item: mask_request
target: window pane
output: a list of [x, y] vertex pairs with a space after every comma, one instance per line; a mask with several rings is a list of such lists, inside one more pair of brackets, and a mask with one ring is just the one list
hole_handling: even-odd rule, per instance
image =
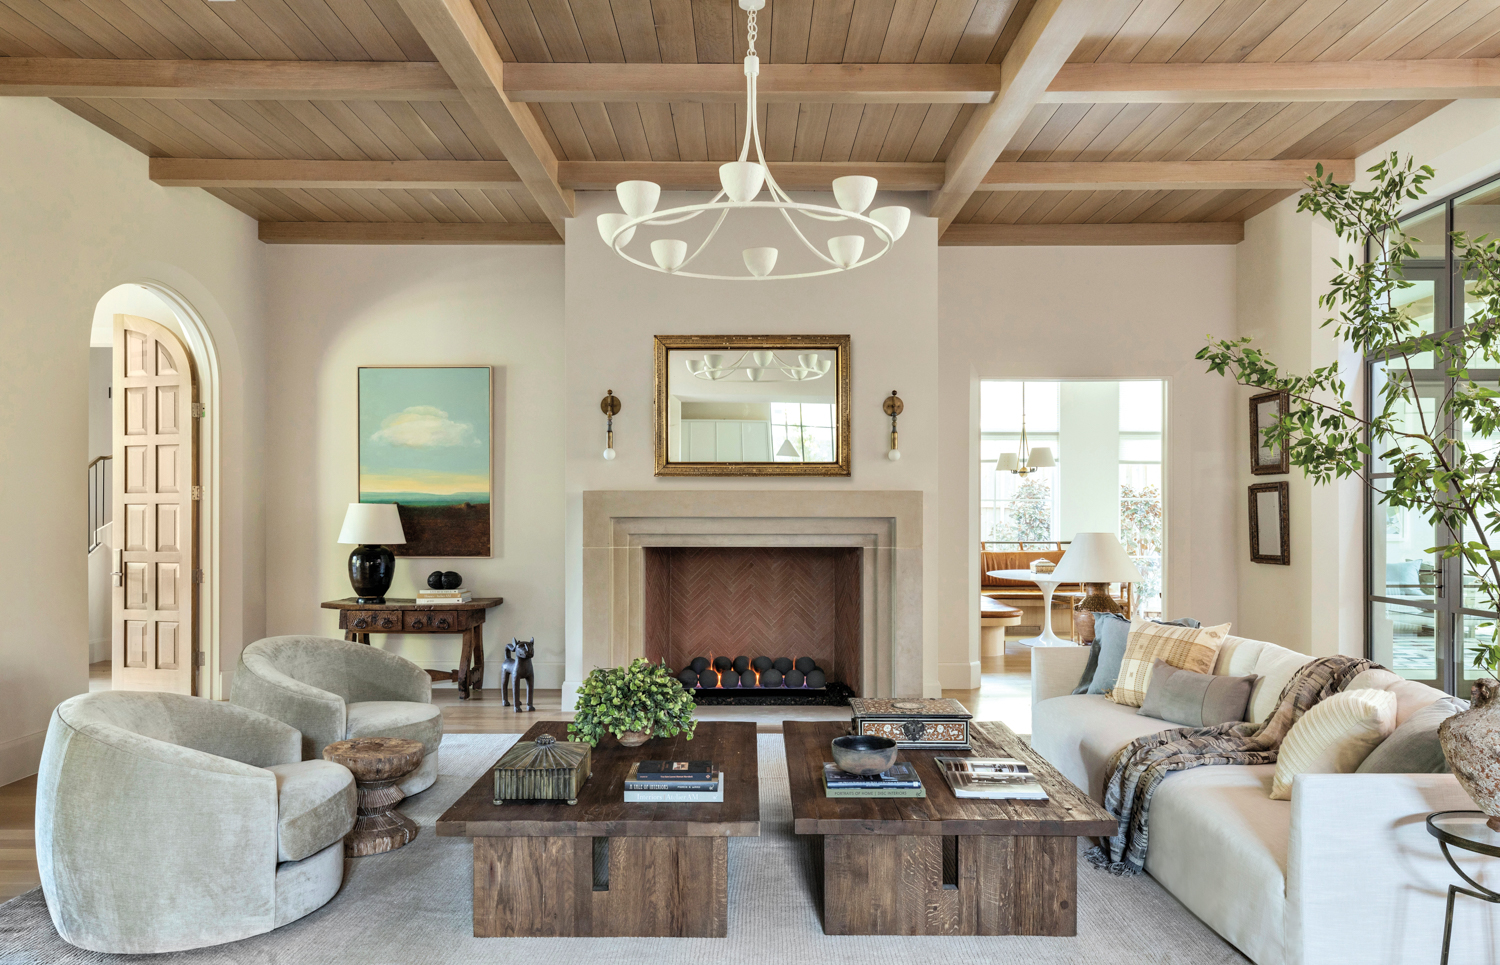
[[[1462, 607], [1493, 612], [1498, 609], [1494, 601], [1488, 599], [1482, 590], [1481, 581], [1472, 574], [1467, 564], [1461, 562], [1462, 572], [1463, 598]], [[1500, 549], [1500, 534], [1492, 530], [1485, 530], [1482, 540], [1492, 547]], [[1476, 536], [1471, 528], [1466, 527], [1463, 537], [1465, 541], [1474, 540]]]
[[1120, 383], [1119, 407], [1120, 415], [1120, 431], [1125, 432], [1160, 432], [1162, 428], [1162, 383], [1158, 381], [1128, 381]]
[[1053, 382], [986, 381], [981, 382], [981, 432], [1019, 432], [1022, 426], [1023, 384], [1024, 394], [1025, 424], [1029, 434], [1040, 432], [1057, 432], [1059, 427], [1059, 383]]
[[808, 426], [829, 427], [833, 426], [833, 404], [822, 404], [804, 403], [801, 407], [803, 424]]
[[1121, 461], [1130, 462], [1144, 462], [1159, 463], [1161, 459], [1161, 442], [1159, 438], [1131, 438], [1122, 436], [1120, 443], [1120, 450], [1119, 457]]
[[[1391, 300], [1394, 307], [1400, 309], [1403, 315], [1415, 324], [1417, 333], [1430, 334], [1436, 331], [1436, 298], [1437, 282], [1430, 278], [1408, 278], [1411, 287], [1399, 289], [1392, 293]], [[1433, 365], [1433, 352], [1415, 354], [1411, 358], [1411, 366], [1416, 369], [1430, 369]], [[1398, 367], [1405, 364], [1392, 360]]]
[[1402, 223], [1402, 228], [1409, 236], [1420, 260], [1442, 262], [1446, 257], [1446, 211], [1444, 205], [1439, 205]]
[[[1439, 396], [1443, 390], [1441, 381], [1417, 381], [1416, 392], [1414, 397], [1408, 388], [1407, 398], [1397, 398], [1391, 409], [1392, 420], [1398, 431], [1420, 434], [1435, 430]], [[1374, 408], [1378, 411], [1384, 404], [1382, 382], [1387, 378], [1400, 381], [1408, 380], [1405, 368], [1379, 363], [1372, 365], [1372, 396]], [[1382, 453], [1393, 447], [1389, 442], [1373, 444], [1372, 467], [1375, 473], [1390, 472], [1390, 467], [1381, 457]], [[1401, 440], [1398, 447], [1408, 451], [1416, 451], [1426, 448], [1425, 444], [1411, 440]]]
[[1403, 677], [1439, 686], [1439, 655], [1436, 612], [1420, 608], [1373, 602], [1370, 610], [1372, 650], [1372, 659]]
[[[1500, 183], [1491, 183], [1457, 199], [1454, 205], [1454, 230], [1463, 232], [1472, 240], [1484, 235], [1493, 237], [1500, 236]], [[1464, 286], [1463, 322], [1474, 321], [1483, 314], [1483, 303], [1472, 296], [1473, 281], [1466, 280]], [[1455, 272], [1461, 267], [1455, 263]]]
[[1489, 676], [1488, 672], [1473, 666], [1475, 646], [1488, 646], [1493, 644], [1498, 627], [1494, 618], [1463, 614], [1459, 616], [1461, 651], [1458, 662], [1459, 673], [1455, 676], [1458, 681], [1457, 696], [1469, 700], [1473, 682], [1483, 677]]
[[1428, 552], [1436, 543], [1434, 527], [1419, 511], [1401, 509], [1377, 503], [1371, 507], [1374, 517], [1371, 528], [1371, 582], [1375, 596], [1419, 600], [1431, 603], [1436, 600], [1437, 572], [1433, 555]]

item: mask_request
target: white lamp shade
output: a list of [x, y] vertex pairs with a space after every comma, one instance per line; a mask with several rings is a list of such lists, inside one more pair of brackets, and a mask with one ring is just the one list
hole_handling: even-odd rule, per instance
[[1114, 533], [1076, 533], [1068, 549], [1052, 574], [1052, 579], [1069, 583], [1116, 583], [1139, 582], [1143, 577]]
[[778, 255], [778, 249], [774, 247], [758, 247], [744, 249], [743, 258], [748, 270], [756, 277], [767, 277], [774, 268]]
[[837, 203], [842, 210], [858, 213], [863, 212], [873, 200], [878, 188], [878, 180], [871, 176], [851, 175], [833, 179], [831, 186]]
[[996, 467], [996, 471], [1016, 471], [1019, 467], [1018, 455], [1014, 453], [1001, 453], [998, 457]]
[[685, 241], [674, 239], [659, 239], [651, 242], [650, 248], [653, 256], [659, 267], [668, 272], [674, 271], [682, 265], [686, 257], [687, 251], [687, 245]]
[[[613, 245], [615, 234], [624, 223], [630, 220], [630, 215], [619, 213], [606, 213], [598, 216], [596, 220], [601, 236], [606, 244]], [[630, 242], [634, 235], [635, 228], [630, 228], [622, 234], [620, 242], [622, 247]]]
[[900, 239], [909, 225], [911, 211], [908, 207], [900, 206], [886, 206], [869, 211], [869, 216], [890, 230], [893, 242]]
[[734, 161], [721, 164], [719, 172], [722, 187], [731, 201], [743, 203], [751, 201], [759, 194], [763, 187], [766, 171], [761, 164], [751, 161]]
[[832, 259], [840, 266], [846, 269], [852, 267], [858, 262], [862, 252], [865, 240], [863, 236], [858, 235], [837, 236], [828, 240], [827, 245]]
[[394, 545], [406, 543], [397, 505], [393, 503], [350, 503], [338, 540], [342, 544]]
[[789, 437], [784, 440], [782, 444], [778, 449], [776, 455], [780, 457], [800, 457], [800, 453]]
[[1055, 466], [1052, 450], [1048, 447], [1035, 447], [1029, 451], [1028, 468], [1050, 468]]
[[649, 214], [654, 211], [661, 192], [660, 186], [653, 182], [641, 180], [619, 182], [616, 188], [617, 199], [627, 215], [633, 218]]

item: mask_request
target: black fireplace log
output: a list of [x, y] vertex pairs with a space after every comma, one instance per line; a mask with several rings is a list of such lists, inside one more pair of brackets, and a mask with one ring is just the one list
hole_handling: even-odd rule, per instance
[[785, 673], [793, 669], [793, 662], [789, 657], [777, 657], [773, 662], [773, 666], [776, 671], [784, 676]]
[[803, 673], [795, 669], [791, 669], [784, 674], [783, 679], [784, 686], [788, 688], [799, 688], [803, 686], [805, 677]]
[[733, 662], [733, 669], [738, 673], [742, 674], [750, 668], [750, 658], [747, 656], [736, 656]]
[[697, 673], [701, 674], [706, 669], [710, 666], [710, 661], [704, 657], [696, 657], [690, 663], [690, 669]]
[[771, 658], [764, 656], [757, 656], [751, 661], [751, 665], [755, 671], [762, 673], [772, 668], [773, 662]]
[[698, 685], [699, 681], [699, 674], [691, 668], [682, 670], [676, 677], [682, 683], [684, 687], [690, 689]]
[[813, 688], [822, 688], [827, 684], [826, 674], [820, 669], [814, 669], [806, 674], [806, 686]]
[[795, 669], [804, 675], [817, 668], [816, 661], [812, 658], [803, 656], [796, 659], [795, 664]]

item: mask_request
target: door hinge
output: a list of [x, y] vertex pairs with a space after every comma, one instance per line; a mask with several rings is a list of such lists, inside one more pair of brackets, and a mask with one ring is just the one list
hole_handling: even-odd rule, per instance
[[195, 485], [190, 488], [190, 498], [193, 500], [201, 500], [203, 497], [203, 486]]
[[195, 568], [192, 572], [192, 582], [196, 584], [200, 584], [204, 582], [205, 574], [203, 569], [199, 568]]
[[206, 654], [202, 651], [198, 651], [195, 655], [195, 666], [200, 667], [206, 666]]
[[191, 416], [195, 418], [204, 418], [206, 415], [206, 404], [194, 401], [191, 405]]

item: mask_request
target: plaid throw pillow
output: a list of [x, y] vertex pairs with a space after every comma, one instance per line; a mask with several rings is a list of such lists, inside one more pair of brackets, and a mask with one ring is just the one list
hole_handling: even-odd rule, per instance
[[1137, 619], [1132, 621], [1125, 653], [1116, 683], [1107, 695], [1111, 701], [1127, 706], [1140, 707], [1144, 702], [1150, 682], [1154, 660], [1159, 658], [1174, 667], [1199, 673], [1212, 673], [1219, 649], [1226, 638], [1230, 625], [1196, 628], [1165, 625]]

